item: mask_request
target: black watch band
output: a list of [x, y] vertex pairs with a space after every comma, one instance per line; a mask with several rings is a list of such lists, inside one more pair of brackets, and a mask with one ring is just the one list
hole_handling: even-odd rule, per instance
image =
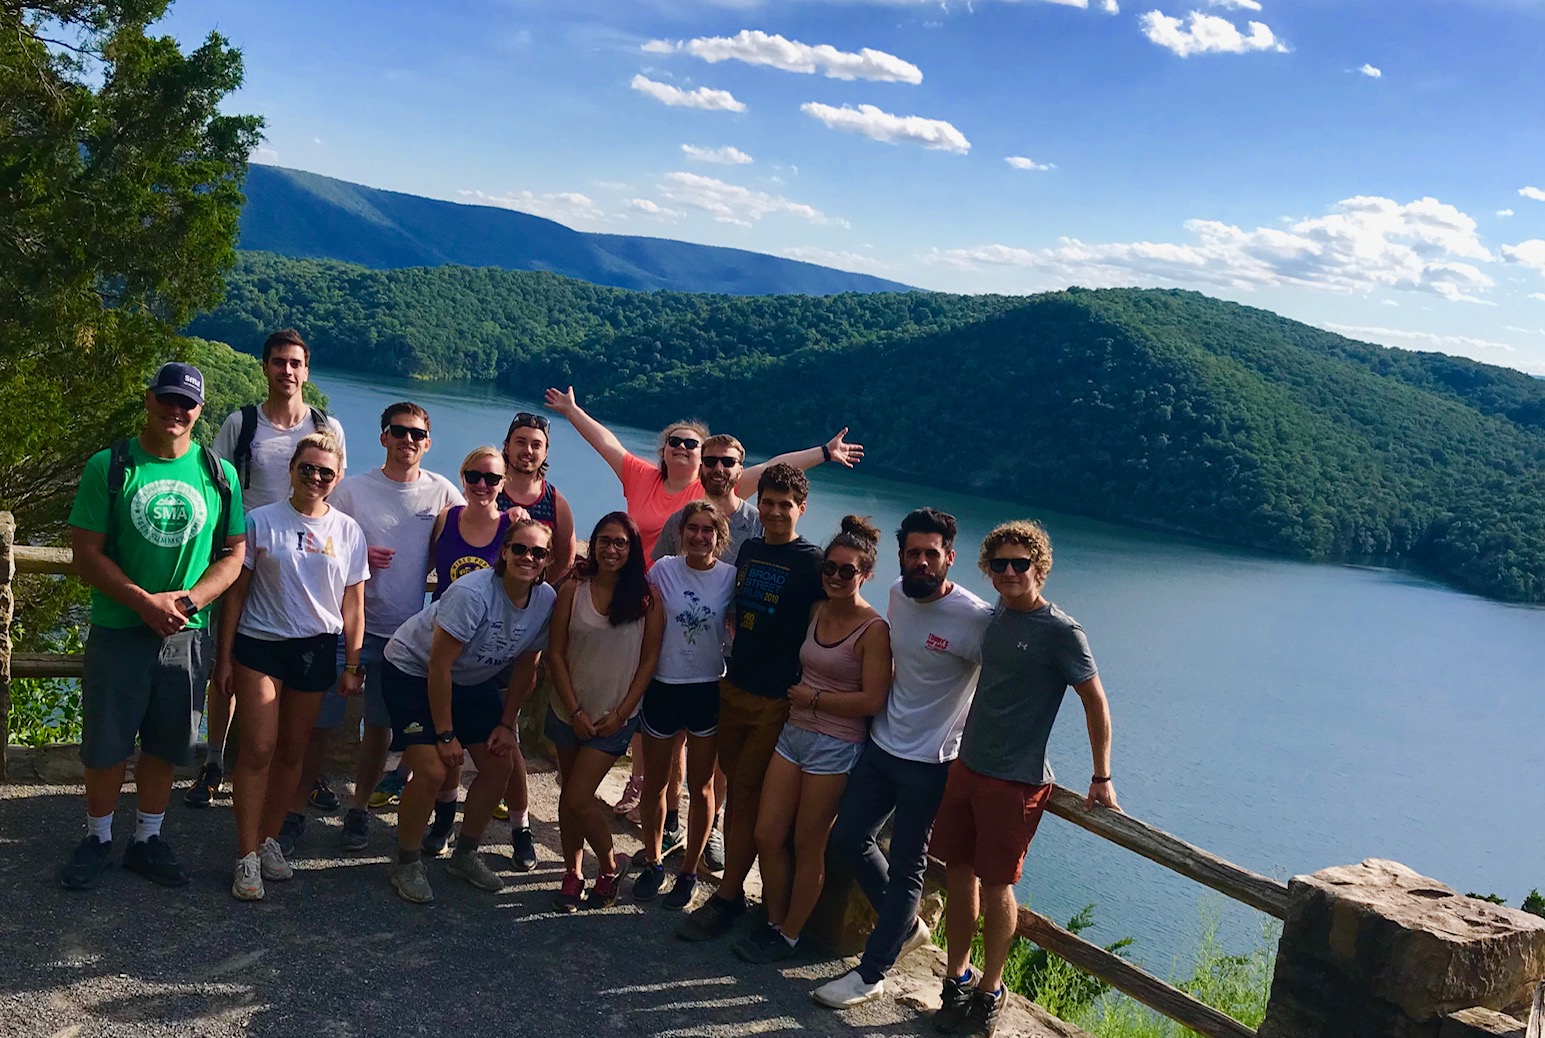
[[454, 730], [436, 731], [437, 741], [442, 744], [448, 744], [455, 740], [456, 736]]

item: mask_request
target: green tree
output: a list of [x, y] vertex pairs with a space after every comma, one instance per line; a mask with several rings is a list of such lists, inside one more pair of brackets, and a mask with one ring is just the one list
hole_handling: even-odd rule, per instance
[[231, 263], [248, 154], [260, 139], [260, 118], [220, 114], [219, 102], [242, 82], [241, 55], [216, 33], [186, 54], [173, 38], [149, 31], [170, 0], [0, 0], [0, 507], [15, 512], [20, 537], [37, 541], [59, 535], [83, 460], [132, 427], [145, 380], [156, 363], [182, 351], [176, 333], [194, 313], [218, 302]]

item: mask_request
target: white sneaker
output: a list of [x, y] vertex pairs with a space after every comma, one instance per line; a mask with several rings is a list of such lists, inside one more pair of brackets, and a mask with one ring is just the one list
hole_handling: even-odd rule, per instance
[[263, 879], [273, 881], [286, 881], [293, 878], [294, 870], [288, 863], [276, 839], [268, 838], [260, 846], [258, 854]]
[[836, 1009], [847, 1008], [865, 1003], [883, 995], [885, 988], [884, 978], [872, 984], [865, 981], [856, 969], [816, 989], [812, 994], [813, 1000], [822, 1005]]
[[231, 893], [235, 898], [246, 901], [262, 900], [265, 895], [262, 877], [262, 872], [258, 854], [254, 852], [244, 856], [236, 862]]
[[915, 921], [914, 928], [903, 943], [897, 957], [898, 961], [914, 950], [927, 945], [931, 939], [931, 933], [923, 919], [919, 918]]

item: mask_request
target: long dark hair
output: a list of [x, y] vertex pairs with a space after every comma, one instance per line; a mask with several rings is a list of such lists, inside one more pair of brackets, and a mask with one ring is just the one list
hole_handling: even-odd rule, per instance
[[592, 578], [598, 568], [595, 559], [594, 540], [605, 526], [620, 525], [626, 532], [629, 542], [628, 557], [619, 573], [608, 610], [608, 619], [613, 627], [635, 621], [646, 614], [651, 604], [651, 595], [647, 579], [642, 537], [638, 524], [625, 512], [616, 510], [604, 516], [595, 524], [590, 539], [590, 557], [579, 566], [583, 578]]

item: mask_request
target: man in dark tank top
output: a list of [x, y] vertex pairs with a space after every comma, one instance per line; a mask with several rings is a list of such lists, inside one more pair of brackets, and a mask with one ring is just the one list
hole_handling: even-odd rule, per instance
[[498, 499], [500, 509], [520, 508], [531, 518], [546, 525], [553, 531], [552, 560], [547, 569], [547, 580], [558, 584], [571, 568], [575, 557], [575, 544], [573, 516], [567, 499], [547, 481], [550, 422], [546, 416], [521, 411], [513, 417], [504, 442], [503, 451], [506, 464], [506, 479]]

